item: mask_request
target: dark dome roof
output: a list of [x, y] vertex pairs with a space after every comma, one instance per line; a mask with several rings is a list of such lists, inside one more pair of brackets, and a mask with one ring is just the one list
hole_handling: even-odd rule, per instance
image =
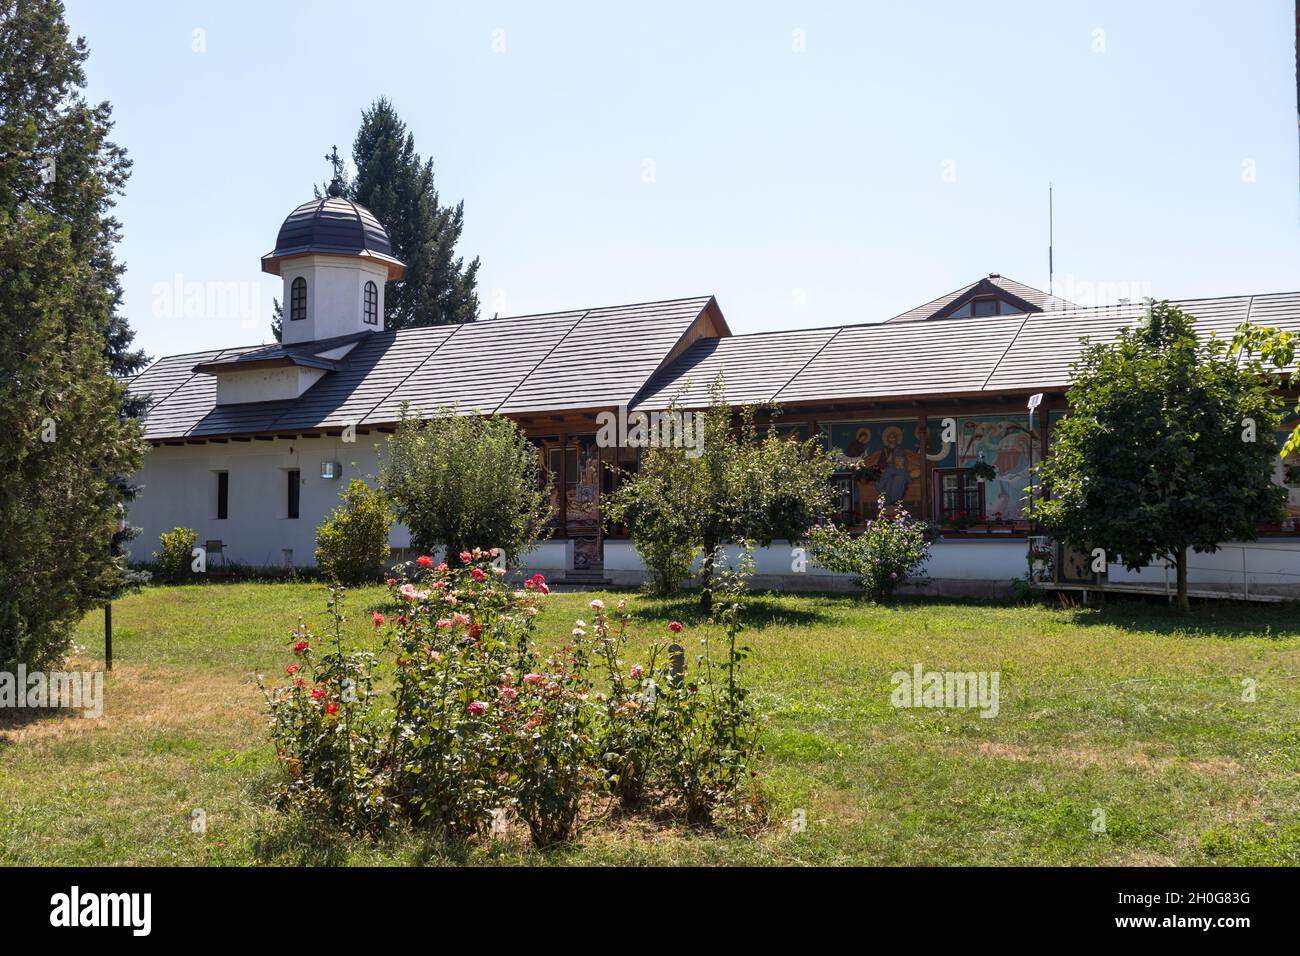
[[404, 271], [403, 264], [393, 256], [391, 241], [385, 226], [366, 208], [346, 198], [328, 196], [301, 204], [286, 218], [279, 231], [274, 251], [263, 257], [263, 270], [279, 274], [277, 259], [315, 253], [341, 255], [355, 255], [384, 261], [392, 271]]

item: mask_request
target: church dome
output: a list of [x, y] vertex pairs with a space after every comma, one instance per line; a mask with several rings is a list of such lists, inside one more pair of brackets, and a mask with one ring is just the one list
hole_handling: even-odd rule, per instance
[[279, 275], [281, 261], [293, 257], [316, 254], [361, 257], [387, 265], [390, 279], [400, 279], [405, 271], [405, 265], [393, 255], [391, 241], [386, 228], [368, 209], [336, 193], [332, 188], [329, 195], [304, 203], [291, 212], [280, 228], [274, 250], [262, 258], [262, 271]]

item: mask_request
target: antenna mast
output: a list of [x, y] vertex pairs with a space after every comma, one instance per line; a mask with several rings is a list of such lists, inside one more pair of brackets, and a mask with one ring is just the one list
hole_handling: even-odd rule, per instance
[[1053, 281], [1054, 272], [1053, 249], [1054, 218], [1053, 199], [1053, 187], [1049, 181], [1049, 277], [1048, 290], [1049, 294], [1054, 294]]

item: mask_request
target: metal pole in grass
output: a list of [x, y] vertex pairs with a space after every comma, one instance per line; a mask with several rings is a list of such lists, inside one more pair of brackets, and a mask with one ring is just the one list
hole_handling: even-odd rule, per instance
[[112, 604], [108, 602], [105, 606], [104, 624], [105, 622], [105, 648], [106, 668], [107, 672], [112, 670]]
[[1033, 547], [1032, 543], [1036, 529], [1034, 510], [1035, 486], [1034, 465], [1033, 461], [1035, 436], [1034, 425], [1035, 412], [1043, 398], [1043, 393], [1036, 393], [1028, 399], [1029, 427], [1029, 474], [1030, 478], [1029, 495], [1029, 516], [1030, 524], [1029, 535], [1030, 545], [1027, 550], [1028, 574], [1031, 583], [1033, 578]]

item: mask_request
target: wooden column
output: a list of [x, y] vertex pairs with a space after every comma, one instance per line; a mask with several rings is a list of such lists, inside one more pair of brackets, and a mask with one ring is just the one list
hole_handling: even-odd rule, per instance
[[558, 510], [559, 532], [557, 537], [567, 538], [567, 433], [562, 430], [559, 435], [560, 463], [558, 480], [559, 502]]
[[922, 488], [921, 503], [923, 520], [930, 521], [934, 520], [932, 504], [932, 478], [931, 463], [928, 456], [929, 444], [928, 414], [923, 410], [918, 413], [918, 431], [920, 438], [922, 465], [921, 474]]

